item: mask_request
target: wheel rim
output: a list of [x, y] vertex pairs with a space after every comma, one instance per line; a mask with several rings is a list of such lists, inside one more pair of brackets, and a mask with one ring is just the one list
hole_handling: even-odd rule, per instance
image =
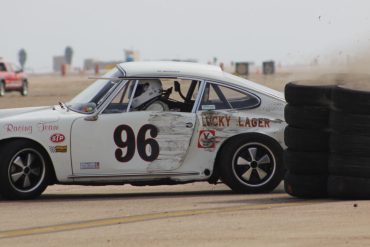
[[45, 162], [43, 156], [37, 151], [33, 149], [29, 148], [28, 149], [24, 149], [15, 154], [11, 160], [8, 171], [8, 175], [11, 186], [17, 191], [23, 193], [30, 192], [38, 188], [43, 181], [45, 177]]
[[248, 186], [253, 187], [258, 187], [263, 185], [269, 182], [273, 176], [275, 172], [276, 168], [276, 160], [274, 156], [272, 151], [265, 145], [260, 143], [247, 143], [239, 148], [235, 153], [233, 157], [232, 164], [233, 172], [237, 179], [242, 183]]

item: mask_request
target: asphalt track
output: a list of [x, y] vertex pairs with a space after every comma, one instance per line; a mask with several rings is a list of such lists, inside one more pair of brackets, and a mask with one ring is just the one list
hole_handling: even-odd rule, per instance
[[45, 234], [66, 231], [79, 230], [89, 228], [100, 227], [119, 224], [126, 224], [139, 222], [153, 220], [158, 220], [176, 217], [186, 217], [209, 214], [217, 214], [248, 210], [258, 210], [282, 207], [289, 207], [312, 204], [313, 203], [318, 203], [318, 201], [314, 202], [310, 201], [299, 201], [301, 202], [278, 203], [274, 203], [258, 205], [250, 205], [215, 208], [196, 209], [179, 211], [165, 212], [137, 215], [122, 217], [107, 218], [103, 219], [91, 220], [80, 222], [73, 222], [65, 224], [35, 227], [31, 228], [19, 229], [4, 231], [0, 232], [0, 239], [20, 237], [28, 235]]
[[284, 192], [281, 186], [272, 193], [255, 195], [243, 195], [233, 194], [224, 184], [212, 185], [205, 183], [195, 183], [186, 185], [147, 187], [117, 186], [90, 187], [80, 186], [51, 186], [39, 199], [28, 201], [10, 201], [0, 200], [0, 246], [142, 246], [345, 246], [366, 246], [370, 241], [370, 226], [369, 222], [370, 202], [364, 201], [304, 200], [291, 197]]

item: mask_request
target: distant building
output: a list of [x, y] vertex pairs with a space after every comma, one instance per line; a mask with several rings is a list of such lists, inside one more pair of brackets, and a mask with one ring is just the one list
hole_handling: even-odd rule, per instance
[[64, 56], [54, 56], [53, 59], [53, 71], [56, 72], [60, 72], [61, 70], [62, 65], [67, 63], [66, 62], [66, 61]]
[[248, 62], [236, 62], [235, 65], [235, 73], [239, 75], [249, 76], [247, 75], [249, 75], [249, 67], [250, 63]]
[[89, 59], [85, 59], [84, 62], [84, 67], [83, 65], [84, 70], [93, 70], [95, 66], [95, 60], [90, 58]]

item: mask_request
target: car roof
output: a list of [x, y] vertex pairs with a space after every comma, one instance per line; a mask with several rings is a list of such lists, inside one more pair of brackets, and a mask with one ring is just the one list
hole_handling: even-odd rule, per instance
[[223, 71], [219, 66], [202, 64], [189, 62], [156, 61], [149, 61], [147, 62], [127, 62], [116, 65], [125, 73], [125, 77], [182, 77], [197, 78], [219, 82], [221, 82], [241, 88], [246, 88], [272, 96], [283, 100], [283, 95], [282, 93], [272, 89], [237, 76], [232, 75]]
[[146, 77], [150, 76], [161, 77], [186, 77], [188, 76], [202, 78], [211, 78], [218, 77], [222, 76], [222, 72], [221, 68], [213, 65], [209, 65], [187, 62], [157, 62], [151, 61], [153, 62], [132, 62], [122, 63], [118, 65], [125, 71], [125, 76], [130, 77]]

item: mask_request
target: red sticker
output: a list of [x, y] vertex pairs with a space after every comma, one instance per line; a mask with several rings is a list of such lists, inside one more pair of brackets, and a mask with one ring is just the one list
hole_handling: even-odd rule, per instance
[[53, 134], [50, 138], [50, 141], [55, 143], [59, 143], [64, 141], [65, 140], [65, 136], [63, 134], [59, 133], [57, 133]]
[[202, 130], [199, 132], [198, 147], [199, 148], [214, 148], [215, 146], [215, 130]]

